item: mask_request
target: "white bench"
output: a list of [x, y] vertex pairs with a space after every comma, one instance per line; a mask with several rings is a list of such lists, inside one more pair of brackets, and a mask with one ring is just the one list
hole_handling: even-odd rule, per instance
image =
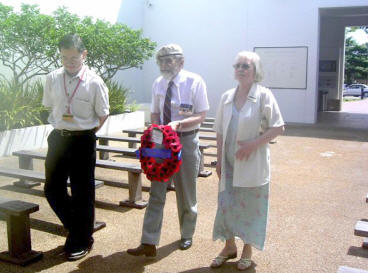
[[[23, 187], [25, 184], [25, 187], [29, 188], [30, 187], [28, 183], [32, 183], [32, 185], [34, 185], [32, 182], [40, 183], [44, 183], [46, 179], [44, 174], [43, 172], [39, 172], [27, 169], [20, 169], [10, 168], [0, 167], [0, 175], [9, 177], [18, 178], [22, 180], [19, 182], [15, 182], [14, 185], [16, 186]], [[106, 223], [101, 221], [96, 221], [95, 219], [94, 227], [94, 231], [98, 231], [106, 226]], [[101, 181], [97, 180], [95, 180], [95, 188], [99, 188], [103, 186], [105, 184]]]
[[[362, 248], [368, 249], [368, 220], [366, 220], [364, 219], [357, 222], [354, 229], [354, 235], [364, 237], [362, 245]], [[367, 193], [366, 199], [366, 203], [368, 203], [368, 195]]]
[[368, 271], [360, 269], [358, 269], [346, 266], [340, 266], [338, 269], [337, 273], [368, 273]]
[[[128, 171], [128, 179], [129, 199], [120, 202], [121, 206], [137, 208], [141, 209], [147, 207], [147, 202], [142, 199], [142, 179], [141, 175], [142, 171], [140, 165], [121, 162], [115, 162], [107, 160], [96, 160], [96, 167], [124, 171]], [[13, 152], [13, 156], [18, 156], [19, 162], [19, 167], [27, 169], [33, 168], [32, 160], [35, 159], [46, 160], [46, 152], [40, 152], [34, 151], [22, 150], [20, 151]]]

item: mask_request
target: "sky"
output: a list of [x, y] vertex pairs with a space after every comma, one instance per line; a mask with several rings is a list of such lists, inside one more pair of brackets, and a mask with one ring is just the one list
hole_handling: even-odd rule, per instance
[[[111, 23], [116, 23], [122, 0], [118, 0], [88, 1], [88, 5], [85, 1], [71, 0], [0, 0], [0, 2], [6, 5], [13, 6], [15, 10], [19, 10], [21, 3], [32, 4], [37, 4], [39, 7], [41, 12], [46, 14], [50, 14], [54, 11], [61, 6], [65, 6], [68, 8], [69, 12], [74, 13], [81, 17], [90, 16], [108, 21]], [[368, 34], [360, 29], [350, 34], [356, 41], [359, 44], [368, 43]]]
[[359, 29], [354, 32], [347, 35], [350, 36], [355, 40], [356, 40], [358, 44], [361, 44], [368, 43], [368, 35], [364, 30], [360, 29]]
[[20, 11], [19, 10], [21, 3], [30, 4], [36, 4], [39, 6], [41, 13], [50, 14], [58, 8], [58, 7], [65, 6], [68, 8], [69, 12], [74, 13], [81, 17], [87, 16], [91, 16], [95, 18], [103, 19], [112, 23], [116, 23], [122, 0], [113, 0], [93, 1], [63, 0], [0, 0], [2, 4], [14, 7], [16, 11]]

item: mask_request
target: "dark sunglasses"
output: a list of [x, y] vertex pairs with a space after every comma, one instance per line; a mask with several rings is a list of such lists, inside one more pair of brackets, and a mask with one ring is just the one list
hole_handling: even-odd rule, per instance
[[234, 64], [233, 67], [234, 69], [238, 69], [241, 68], [243, 70], [248, 70], [250, 67], [250, 65], [245, 63], [241, 64], [242, 63], [236, 63], [238, 64]]

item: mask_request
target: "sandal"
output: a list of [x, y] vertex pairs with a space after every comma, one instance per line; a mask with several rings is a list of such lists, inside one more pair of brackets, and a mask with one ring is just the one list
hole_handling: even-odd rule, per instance
[[237, 269], [241, 271], [247, 270], [247, 269], [251, 267], [252, 263], [252, 260], [248, 258], [242, 258], [238, 261], [237, 265]]
[[217, 268], [222, 266], [227, 260], [236, 258], [237, 257], [237, 253], [236, 252], [227, 256], [222, 256], [220, 255], [213, 259], [213, 260], [210, 266], [212, 268]]

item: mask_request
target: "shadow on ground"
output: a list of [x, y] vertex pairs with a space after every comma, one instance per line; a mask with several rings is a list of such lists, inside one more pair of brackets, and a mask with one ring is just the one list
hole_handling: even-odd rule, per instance
[[149, 259], [144, 256], [135, 257], [128, 254], [126, 251], [118, 252], [106, 257], [99, 255], [89, 257], [78, 265], [79, 269], [70, 272], [73, 273], [88, 273], [92, 272], [127, 273], [140, 273], [145, 271], [145, 266], [155, 263], [167, 257], [173, 252], [178, 249], [179, 240], [158, 248], [158, 256], [154, 259]]
[[178, 273], [207, 273], [211, 272], [222, 273], [233, 273], [238, 272], [236, 273], [242, 272], [251, 273], [255, 273], [257, 272], [255, 268], [257, 266], [253, 264], [253, 266], [245, 271], [241, 271], [237, 270], [236, 265], [237, 265], [236, 262], [229, 262], [225, 264], [220, 268], [213, 269], [209, 267], [207, 267], [197, 268], [186, 271], [181, 271]]
[[42, 260], [31, 264], [26, 267], [21, 266], [8, 263], [6, 265], [6, 271], [0, 271], [3, 272], [10, 273], [21, 272], [32, 273], [45, 271], [46, 272], [50, 269], [56, 266], [66, 262], [65, 256], [62, 245], [59, 246], [46, 252], [43, 252], [43, 256]]

